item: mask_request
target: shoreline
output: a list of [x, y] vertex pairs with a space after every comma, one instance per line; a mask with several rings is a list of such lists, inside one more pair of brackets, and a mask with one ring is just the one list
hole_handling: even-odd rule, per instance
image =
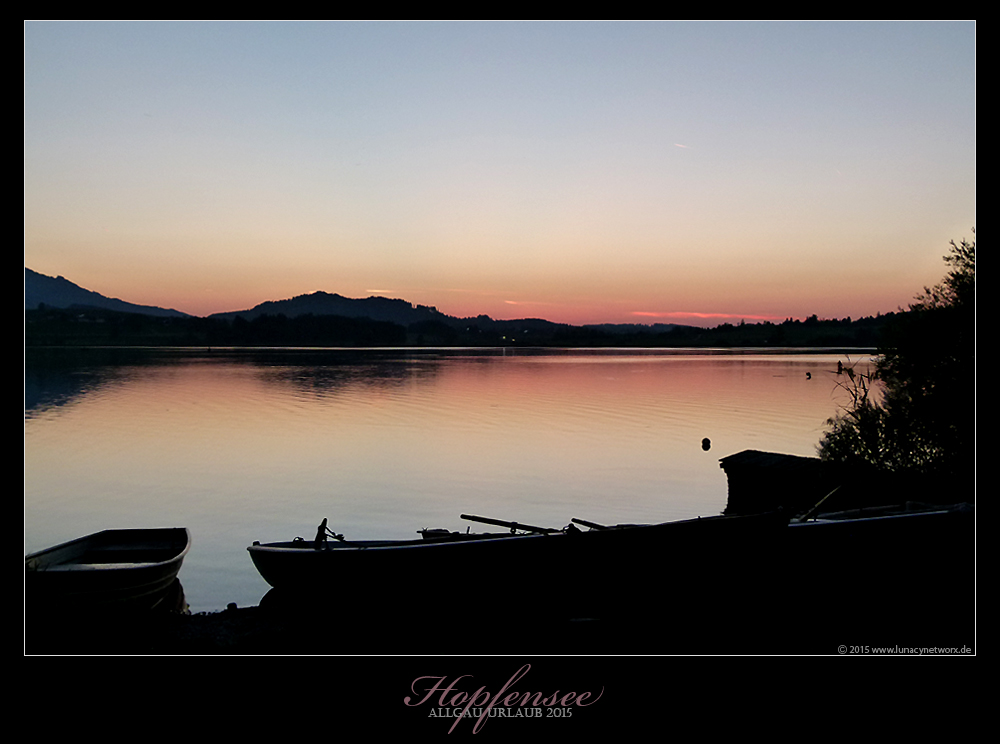
[[936, 602], [917, 601], [892, 607], [874, 607], [851, 603], [787, 603], [758, 608], [711, 603], [700, 607], [664, 607], [660, 612], [607, 618], [575, 618], [535, 616], [525, 612], [455, 613], [442, 606], [397, 608], [396, 612], [374, 614], [333, 607], [292, 611], [256, 606], [193, 614], [166, 612], [25, 615], [25, 656], [125, 655], [150, 656], [250, 655], [323, 656], [514, 656], [843, 655], [844, 643], [877, 655], [941, 654], [975, 655], [976, 624], [974, 614], [957, 612], [950, 596]]

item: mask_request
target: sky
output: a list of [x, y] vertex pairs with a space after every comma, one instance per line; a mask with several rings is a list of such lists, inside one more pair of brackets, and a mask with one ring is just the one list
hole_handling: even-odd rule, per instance
[[897, 310], [943, 277], [949, 240], [971, 239], [975, 221], [975, 21], [944, 22], [232, 22], [28, 22], [24, 24], [24, 266], [115, 298], [207, 316], [320, 290], [350, 297], [393, 296], [461, 317], [486, 314], [499, 319], [534, 317], [569, 323], [719, 323], [808, 317], [855, 318]]

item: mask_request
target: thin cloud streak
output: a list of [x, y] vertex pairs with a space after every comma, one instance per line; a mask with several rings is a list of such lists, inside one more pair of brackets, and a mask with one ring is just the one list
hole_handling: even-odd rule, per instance
[[762, 321], [785, 320], [776, 316], [730, 313], [711, 313], [682, 311], [666, 312], [657, 312], [633, 311], [631, 315], [642, 317], [684, 319], [690, 319], [711, 320], [716, 319], [721, 320], [737, 318], [741, 319]]

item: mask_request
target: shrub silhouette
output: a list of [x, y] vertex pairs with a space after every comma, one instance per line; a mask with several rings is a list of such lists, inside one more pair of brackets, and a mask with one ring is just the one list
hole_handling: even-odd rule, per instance
[[852, 397], [844, 413], [828, 421], [829, 429], [818, 446], [820, 458], [830, 462], [869, 467], [885, 472], [973, 477], [975, 464], [975, 240], [957, 243], [951, 240], [949, 253], [944, 259], [950, 269], [941, 283], [917, 296], [907, 312], [900, 312], [884, 331], [875, 365], [872, 372], [856, 372], [852, 366], [845, 368], [846, 379], [842, 384]]

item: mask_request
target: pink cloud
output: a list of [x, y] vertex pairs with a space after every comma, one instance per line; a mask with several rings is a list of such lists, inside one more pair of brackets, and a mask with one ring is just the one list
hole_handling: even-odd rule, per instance
[[664, 312], [634, 311], [630, 314], [634, 316], [657, 318], [686, 319], [723, 319], [738, 318], [748, 320], [784, 320], [775, 316], [756, 315], [727, 313], [707, 313], [682, 311]]

